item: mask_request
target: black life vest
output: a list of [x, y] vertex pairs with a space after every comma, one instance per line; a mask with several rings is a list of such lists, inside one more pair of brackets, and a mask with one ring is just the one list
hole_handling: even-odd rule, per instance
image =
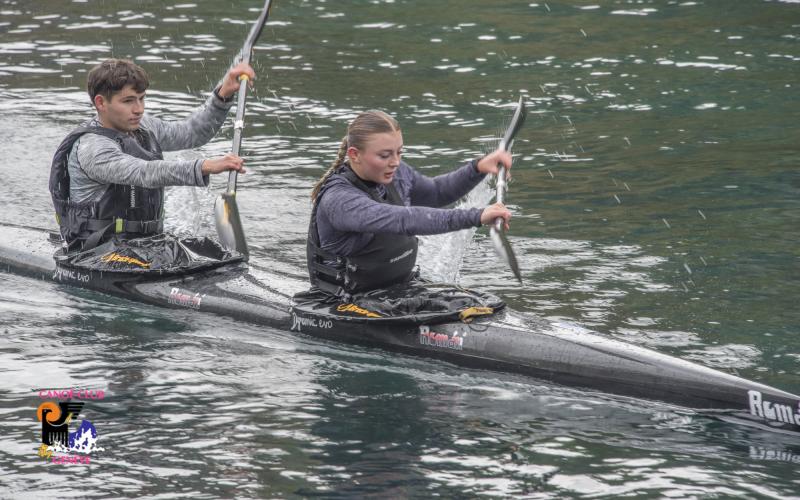
[[364, 192], [377, 202], [403, 206], [403, 201], [393, 182], [386, 186], [387, 199], [383, 199], [374, 188], [368, 186], [346, 165], [342, 165], [323, 185], [313, 205], [307, 241], [307, 263], [311, 284], [322, 291], [339, 296], [383, 288], [395, 284], [409, 281], [417, 275], [415, 267], [418, 248], [418, 239], [414, 236], [383, 233], [375, 234], [371, 242], [354, 256], [340, 256], [322, 249], [316, 222], [317, 206], [331, 180], [336, 177], [343, 177], [353, 185]]
[[77, 203], [70, 200], [70, 179], [68, 169], [68, 159], [73, 146], [83, 134], [92, 133], [104, 136], [116, 141], [124, 153], [148, 161], [163, 159], [162, 150], [152, 133], [142, 127], [130, 134], [102, 127], [81, 126], [69, 133], [56, 150], [51, 167], [49, 187], [62, 237], [67, 244], [69, 251], [93, 248], [106, 241], [114, 234], [124, 237], [136, 237], [156, 234], [163, 231], [163, 188], [147, 188], [117, 184], [110, 184], [99, 200]]

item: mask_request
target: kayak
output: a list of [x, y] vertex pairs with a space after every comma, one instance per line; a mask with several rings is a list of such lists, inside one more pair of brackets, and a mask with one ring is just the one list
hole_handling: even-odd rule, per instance
[[[461, 366], [522, 374], [555, 383], [641, 399], [661, 401], [726, 419], [779, 431], [800, 432], [800, 396], [775, 388], [578, 328], [555, 324], [538, 317], [505, 308], [491, 316], [479, 317], [470, 322], [455, 320], [443, 323], [414, 324], [370, 318], [368, 313], [341, 315], [332, 307], [292, 304], [292, 292], [280, 289], [282, 280], [258, 278], [247, 263], [239, 262], [185, 276], [173, 275], [146, 279], [109, 273], [94, 273], [58, 267], [52, 256], [60, 244], [58, 233], [47, 229], [0, 223], [0, 270], [99, 291], [158, 306], [196, 310], [338, 342], [370, 346], [408, 354], [444, 360]], [[361, 312], [351, 307], [348, 312]]]

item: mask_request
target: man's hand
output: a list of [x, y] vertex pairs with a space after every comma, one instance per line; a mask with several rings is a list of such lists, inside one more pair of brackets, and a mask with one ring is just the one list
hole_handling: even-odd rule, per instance
[[492, 225], [497, 218], [503, 218], [505, 222], [505, 229], [509, 229], [508, 223], [511, 217], [511, 212], [501, 203], [495, 203], [484, 208], [481, 214], [480, 220], [483, 225]]
[[512, 158], [510, 153], [502, 149], [498, 149], [487, 155], [478, 161], [477, 168], [480, 173], [487, 174], [498, 174], [498, 164], [501, 164], [505, 166], [508, 174], [512, 165]]
[[244, 174], [246, 171], [243, 167], [244, 160], [238, 156], [229, 153], [222, 157], [204, 160], [201, 169], [203, 175], [215, 174], [227, 171], [234, 170]]
[[249, 82], [252, 82], [255, 78], [255, 73], [252, 67], [246, 63], [240, 63], [231, 68], [225, 76], [218, 92], [221, 98], [227, 99], [234, 95], [239, 90], [240, 84], [239, 78], [243, 75], [247, 76]]

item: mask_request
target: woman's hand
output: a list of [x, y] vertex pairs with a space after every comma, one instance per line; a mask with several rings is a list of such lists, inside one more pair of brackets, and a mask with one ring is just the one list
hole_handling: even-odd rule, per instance
[[204, 160], [201, 169], [203, 175], [216, 174], [231, 170], [235, 170], [241, 173], [245, 173], [243, 166], [244, 159], [229, 152], [226, 156]]
[[506, 167], [507, 177], [512, 165], [512, 157], [510, 153], [502, 149], [498, 149], [480, 159], [477, 164], [477, 169], [480, 173], [487, 174], [498, 174], [498, 164], [501, 164]]
[[501, 218], [504, 220], [505, 230], [509, 229], [508, 223], [511, 217], [511, 212], [501, 203], [495, 203], [484, 208], [481, 214], [480, 220], [483, 225], [492, 225], [497, 218]]
[[225, 76], [218, 92], [219, 96], [224, 99], [228, 99], [238, 91], [240, 86], [240, 77], [245, 74], [250, 83], [255, 77], [255, 73], [252, 67], [246, 63], [240, 63], [231, 68]]

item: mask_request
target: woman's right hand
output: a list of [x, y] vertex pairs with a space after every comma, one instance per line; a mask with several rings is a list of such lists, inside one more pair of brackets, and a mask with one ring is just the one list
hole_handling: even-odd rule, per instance
[[492, 225], [497, 218], [502, 218], [505, 223], [505, 229], [509, 228], [508, 223], [511, 217], [511, 212], [501, 203], [494, 203], [496, 204], [490, 205], [483, 209], [480, 220], [483, 225]]
[[245, 173], [245, 169], [243, 167], [244, 160], [240, 157], [231, 153], [224, 155], [226, 156], [204, 160], [201, 169], [203, 175], [216, 174], [231, 170], [235, 170], [241, 173]]

